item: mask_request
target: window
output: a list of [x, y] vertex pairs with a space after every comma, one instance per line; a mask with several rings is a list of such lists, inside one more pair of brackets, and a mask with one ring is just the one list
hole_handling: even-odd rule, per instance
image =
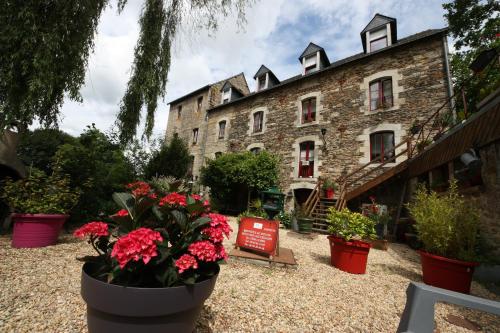
[[383, 28], [370, 33], [370, 52], [376, 51], [388, 46], [387, 31], [386, 27]]
[[222, 152], [215, 152], [215, 157], [216, 159], [222, 156]]
[[370, 161], [379, 160], [381, 163], [391, 159], [395, 156], [394, 151], [395, 142], [394, 141], [394, 132], [390, 131], [380, 132], [374, 133], [370, 135]]
[[304, 63], [304, 70], [305, 74], [307, 74], [316, 70], [317, 66], [316, 61], [317, 56], [315, 54], [305, 58]]
[[370, 99], [370, 110], [374, 110], [391, 107], [393, 106], [392, 83], [392, 78], [384, 78], [370, 83], [370, 93], [369, 91]]
[[177, 109], [177, 119], [180, 119], [181, 117], [182, 109], [182, 105], [179, 105]]
[[315, 145], [313, 141], [307, 141], [300, 144], [299, 170], [298, 178], [309, 178], [314, 176], [314, 151]]
[[258, 91], [262, 90], [266, 88], [266, 74], [259, 76], [258, 79]]
[[196, 129], [193, 129], [193, 136], [192, 140], [193, 138], [192, 142], [193, 146], [195, 144], [197, 144], [198, 136], [198, 128], [194, 128]]
[[257, 147], [250, 149], [250, 152], [254, 154], [257, 154], [261, 152], [261, 148]]
[[302, 101], [302, 114], [301, 121], [303, 124], [306, 123], [314, 122], [316, 118], [316, 98], [309, 98]]
[[228, 103], [230, 100], [230, 96], [231, 90], [228, 86], [227, 88], [223, 90], [222, 97], [222, 104]]
[[203, 97], [201, 95], [199, 98], [198, 96], [197, 103], [197, 112], [200, 112], [202, 108]]
[[264, 112], [262, 111], [258, 111], [260, 112], [255, 112], [253, 116], [253, 133], [258, 133], [262, 132], [263, 128], [263, 120]]
[[220, 139], [224, 139], [225, 135], [226, 121], [220, 121], [219, 124], [219, 129], [218, 138]]

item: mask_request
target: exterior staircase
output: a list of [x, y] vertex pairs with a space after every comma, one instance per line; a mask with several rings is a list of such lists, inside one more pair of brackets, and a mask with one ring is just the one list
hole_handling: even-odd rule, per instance
[[328, 225], [326, 221], [327, 216], [329, 208], [335, 207], [337, 200], [335, 199], [321, 198], [321, 196], [313, 211], [311, 215], [314, 219], [312, 230], [319, 233], [328, 233]]

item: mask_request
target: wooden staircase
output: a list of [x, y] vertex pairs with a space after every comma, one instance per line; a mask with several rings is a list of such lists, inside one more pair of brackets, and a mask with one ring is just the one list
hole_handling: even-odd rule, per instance
[[326, 220], [327, 218], [328, 210], [333, 207], [334, 209], [337, 201], [336, 199], [320, 198], [317, 204], [311, 214], [311, 215], [315, 220], [313, 223], [312, 231], [320, 233], [328, 233], [328, 225]]

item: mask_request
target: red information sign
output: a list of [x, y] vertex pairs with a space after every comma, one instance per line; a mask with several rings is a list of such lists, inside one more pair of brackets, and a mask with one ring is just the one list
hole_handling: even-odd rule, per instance
[[241, 248], [245, 248], [271, 255], [276, 255], [277, 242], [279, 229], [277, 221], [268, 220], [257, 218], [244, 217], [240, 221], [236, 243], [237, 246]]

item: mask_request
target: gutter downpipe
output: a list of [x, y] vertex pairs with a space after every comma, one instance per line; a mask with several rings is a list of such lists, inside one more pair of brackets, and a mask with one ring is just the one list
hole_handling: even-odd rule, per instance
[[452, 116], [454, 122], [455, 124], [457, 120], [457, 116], [455, 106], [455, 101], [453, 97], [453, 89], [452, 85], [450, 68], [449, 63], [449, 52], [447, 40], [447, 35], [443, 35], [443, 39], [444, 57], [445, 67], [448, 84], [447, 91], [448, 89], [448, 97], [450, 101], [450, 105]]

